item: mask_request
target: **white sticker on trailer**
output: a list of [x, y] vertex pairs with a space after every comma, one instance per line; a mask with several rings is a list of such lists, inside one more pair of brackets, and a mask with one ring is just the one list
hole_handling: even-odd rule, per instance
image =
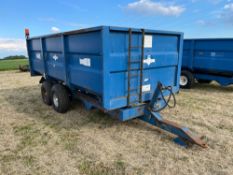
[[91, 67], [91, 59], [89, 58], [82, 58], [84, 59], [81, 58], [79, 59], [80, 65], [83, 65], [87, 67]]
[[211, 52], [211, 57], [215, 57], [216, 56], [216, 52]]
[[149, 84], [147, 85], [143, 85], [142, 88], [142, 92], [150, 92], [151, 90], [151, 85]]
[[144, 42], [144, 48], [152, 48], [153, 46], [153, 36], [151, 35], [145, 35]]
[[146, 60], [145, 58], [143, 61], [143, 63], [148, 65], [149, 67], [150, 65], [151, 64], [156, 62], [156, 60], [154, 59], [152, 59], [151, 55], [148, 55]]
[[40, 53], [36, 53], [36, 58], [40, 60], [41, 58], [41, 54]]
[[55, 54], [55, 56], [54, 54], [52, 58], [56, 61], [60, 58]]

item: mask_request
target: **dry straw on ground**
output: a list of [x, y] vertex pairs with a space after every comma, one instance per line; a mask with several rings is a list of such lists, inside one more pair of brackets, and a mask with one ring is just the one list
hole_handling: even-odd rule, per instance
[[58, 114], [49, 107], [42, 103], [40, 95], [40, 86], [38, 85], [39, 77], [31, 78], [28, 73], [6, 72], [0, 72], [0, 174], [20, 175], [29, 174], [47, 174], [45, 175], [69, 174], [165, 174], [169, 175], [174, 174], [205, 174], [232, 175], [233, 169], [233, 87], [221, 87], [213, 83], [210, 85], [197, 85], [193, 90], [182, 90], [177, 97], [178, 105], [176, 109], [163, 111], [163, 115], [172, 120], [190, 127], [194, 131], [204, 135], [209, 145], [209, 149], [202, 149], [196, 146], [185, 149], [171, 142], [172, 136], [167, 134], [136, 120], [122, 123], [98, 111], [86, 111], [83, 107], [81, 103], [77, 102], [72, 105], [72, 110], [64, 115]]

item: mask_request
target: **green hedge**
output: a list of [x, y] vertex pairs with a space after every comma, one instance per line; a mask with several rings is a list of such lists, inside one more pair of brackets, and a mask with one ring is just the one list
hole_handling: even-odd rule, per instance
[[0, 71], [13, 70], [17, 70], [19, 67], [19, 65], [27, 65], [28, 63], [28, 59], [9, 59], [5, 60], [0, 60]]

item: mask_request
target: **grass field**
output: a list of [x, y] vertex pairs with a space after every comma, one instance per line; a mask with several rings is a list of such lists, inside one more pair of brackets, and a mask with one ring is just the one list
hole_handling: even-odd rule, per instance
[[197, 85], [191, 90], [182, 90], [177, 96], [177, 107], [174, 109], [167, 109], [161, 113], [167, 118], [189, 127], [195, 132], [204, 135], [209, 147], [208, 149], [202, 149], [197, 146], [193, 146], [187, 149], [181, 147], [172, 142], [172, 136], [153, 127], [151, 127], [137, 120], [134, 120], [123, 123], [116, 120], [96, 110], [92, 111], [88, 111], [84, 109], [82, 104], [78, 102], [73, 103], [71, 110], [67, 113], [62, 115], [54, 112], [52, 108], [43, 104], [40, 95], [39, 77], [30, 77], [28, 73], [24, 73], [8, 72], [0, 72], [0, 174], [5, 175], [23, 175], [27, 174], [40, 175], [73, 175], [84, 174], [88, 175], [127, 174], [132, 175], [136, 174], [161, 175], [185, 175], [189, 174], [202, 175], [232, 175], [233, 167], [233, 86], [224, 88], [214, 83], [207, 85]]
[[15, 70], [19, 68], [19, 65], [24, 65], [28, 64], [28, 60], [26, 59], [17, 59], [15, 60], [0, 60], [0, 71], [13, 70]]

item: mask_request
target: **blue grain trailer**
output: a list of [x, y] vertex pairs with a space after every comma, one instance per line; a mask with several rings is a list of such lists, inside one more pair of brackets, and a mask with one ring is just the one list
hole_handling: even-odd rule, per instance
[[191, 88], [196, 80], [200, 83], [209, 83], [214, 80], [218, 82], [221, 86], [227, 86], [233, 83], [233, 39], [188, 39], [184, 41], [183, 59], [182, 64], [182, 70], [180, 82], [180, 86], [183, 88]]
[[[42, 76], [40, 81], [42, 98], [45, 104], [52, 105], [57, 112], [64, 113], [68, 111], [72, 99], [77, 99], [81, 100], [87, 109], [97, 108], [108, 114], [118, 118], [119, 120], [124, 121], [137, 118], [165, 130], [178, 136], [175, 141], [184, 146], [187, 141], [206, 148], [206, 145], [201, 139], [190, 132], [190, 130], [173, 122], [163, 119], [159, 112], [165, 108], [174, 106], [175, 102], [175, 95], [179, 90], [179, 83], [181, 67], [183, 44], [183, 34], [176, 32], [168, 32], [152, 30], [126, 28], [103, 26], [98, 27], [37, 37], [29, 38], [29, 30], [26, 30], [27, 46], [28, 51], [31, 75], [34, 76]], [[174, 99], [173, 104], [171, 100]]]

